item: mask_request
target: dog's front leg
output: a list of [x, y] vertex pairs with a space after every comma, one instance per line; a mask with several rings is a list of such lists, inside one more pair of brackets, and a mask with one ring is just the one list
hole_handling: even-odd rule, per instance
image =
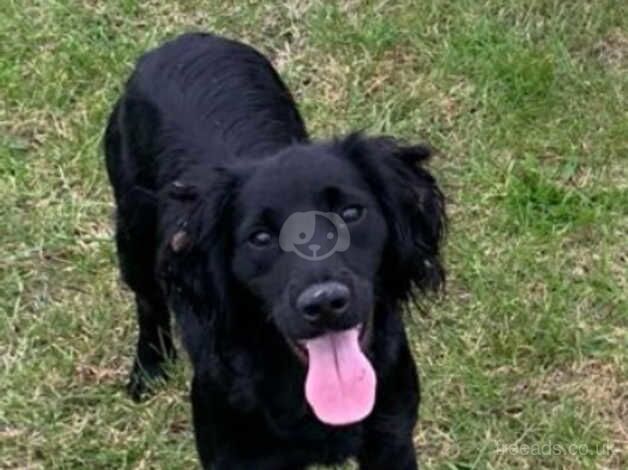
[[308, 459], [297, 446], [291, 446], [273, 438], [271, 430], [264, 426], [263, 421], [251, 418], [231, 407], [223, 400], [224, 392], [216, 391], [211, 381], [196, 375], [192, 381], [191, 399], [196, 443], [199, 459], [204, 470], [300, 470], [306, 468]]
[[[247, 461], [239, 459], [222, 459], [217, 462], [214, 468], [216, 470], [302, 470], [306, 468], [303, 466], [295, 465], [291, 463], [287, 463], [281, 458], [274, 459], [265, 459], [253, 461]], [[207, 469], [211, 467], [203, 467]]]
[[390, 435], [382, 435], [378, 438], [372, 435], [373, 439], [369, 439], [362, 452], [358, 457], [360, 470], [418, 470], [418, 465], [414, 448], [411, 436], [400, 442], [397, 437], [392, 441]]
[[381, 381], [375, 408], [365, 425], [365, 439], [358, 457], [361, 470], [414, 470], [418, 469], [417, 459], [413, 441], [413, 431], [417, 421], [420, 396], [418, 376], [414, 362], [406, 341], [404, 343], [395, 362], [385, 380]]

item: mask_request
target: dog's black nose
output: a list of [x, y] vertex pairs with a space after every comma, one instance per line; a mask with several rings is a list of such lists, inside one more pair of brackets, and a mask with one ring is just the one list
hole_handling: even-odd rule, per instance
[[350, 292], [348, 287], [341, 283], [331, 281], [322, 283], [315, 284], [305, 289], [299, 296], [296, 303], [299, 310], [303, 315], [306, 320], [313, 323], [339, 316], [347, 312], [350, 304]]

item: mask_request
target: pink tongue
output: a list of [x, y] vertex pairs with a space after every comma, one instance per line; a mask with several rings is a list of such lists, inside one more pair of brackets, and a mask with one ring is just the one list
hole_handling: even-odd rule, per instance
[[371, 413], [375, 399], [376, 377], [371, 364], [360, 349], [358, 338], [359, 334], [358, 327], [350, 330], [328, 333], [304, 342], [308, 352], [308, 370], [305, 387], [306, 398], [317, 416], [322, 422], [333, 425], [343, 425], [360, 421]]

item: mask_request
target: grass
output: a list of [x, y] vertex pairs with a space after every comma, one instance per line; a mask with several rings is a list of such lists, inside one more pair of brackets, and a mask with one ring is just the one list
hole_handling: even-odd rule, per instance
[[583, 468], [626, 468], [628, 464], [628, 249], [628, 8], [624, 1], [472, 0], [328, 2], [301, 0], [272, 2], [27, 0], [4, 0], [0, 20], [0, 395], [0, 468], [196, 468], [187, 400], [188, 365], [178, 365], [174, 379], [146, 403], [134, 405], [123, 392], [136, 332], [129, 294], [120, 288], [111, 238], [112, 201], [98, 147], [108, 111], [139, 53], [168, 37], [189, 29], [211, 30], [252, 42], [271, 57], [295, 93], [313, 135], [326, 136], [356, 128], [432, 142], [441, 152], [432, 165], [448, 196], [451, 225], [446, 252], [449, 275], [448, 291], [425, 315], [415, 314], [409, 328], [422, 377], [424, 399], [415, 440], [424, 469]]

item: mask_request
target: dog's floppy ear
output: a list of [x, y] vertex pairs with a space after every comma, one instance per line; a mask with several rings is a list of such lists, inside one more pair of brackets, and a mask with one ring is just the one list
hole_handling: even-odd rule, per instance
[[444, 274], [440, 258], [440, 247], [445, 229], [445, 210], [444, 197], [434, 178], [422, 165], [432, 154], [430, 147], [423, 145], [405, 145], [391, 137], [366, 137], [356, 132], [339, 142], [341, 152], [350, 158], [354, 165], [359, 169], [378, 199], [388, 223], [389, 238], [381, 273], [387, 292], [393, 292], [397, 299], [405, 299], [412, 295], [412, 286], [424, 290], [436, 290], [443, 284]]
[[212, 347], [218, 347], [219, 338], [225, 336], [224, 331], [228, 326], [227, 312], [229, 308], [228, 281], [229, 266], [227, 257], [230, 241], [229, 205], [233, 195], [235, 181], [229, 173], [221, 169], [213, 169], [209, 172], [200, 170], [188, 178], [184, 176], [167, 186], [160, 194], [159, 229], [160, 246], [157, 263], [157, 276], [180, 325], [184, 344], [192, 360], [202, 362], [208, 344]]

